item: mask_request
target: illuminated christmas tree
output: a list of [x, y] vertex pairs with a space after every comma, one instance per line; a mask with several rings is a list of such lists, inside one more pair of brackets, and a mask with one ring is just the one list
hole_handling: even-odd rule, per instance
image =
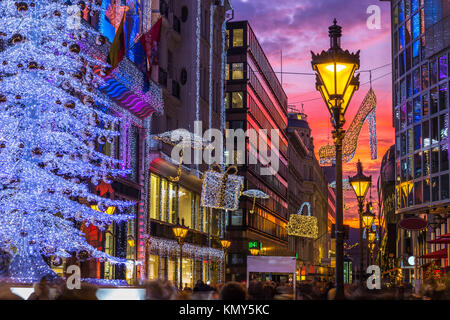
[[[100, 107], [112, 103], [96, 89], [104, 83], [98, 73], [104, 75], [108, 66], [87, 54], [86, 40], [91, 37], [98, 43], [104, 43], [104, 38], [88, 25], [81, 23], [81, 10], [90, 8], [91, 12], [98, 9], [95, 5], [82, 1], [75, 5], [70, 5], [62, 0], [17, 1], [1, 0], [0, 8], [0, 246], [14, 255], [9, 267], [9, 276], [22, 282], [35, 281], [45, 275], [54, 274], [41, 256], [70, 257], [72, 253], [81, 252], [94, 258], [113, 263], [126, 262], [95, 249], [87, 243], [79, 227], [81, 223], [94, 225], [103, 230], [113, 222], [120, 222], [130, 219], [130, 215], [118, 213], [125, 212], [130, 203], [103, 198], [91, 192], [89, 184], [98, 185], [102, 180], [106, 183], [111, 183], [113, 177], [127, 173], [120, 169], [120, 162], [97, 151], [97, 144], [112, 143], [119, 134], [115, 129], [120, 119], [102, 112]], [[111, 206], [117, 207], [116, 214], [109, 215], [104, 211]]]

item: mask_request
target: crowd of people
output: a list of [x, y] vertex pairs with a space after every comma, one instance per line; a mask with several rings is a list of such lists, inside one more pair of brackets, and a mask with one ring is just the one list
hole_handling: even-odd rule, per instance
[[[251, 280], [247, 288], [244, 283], [234, 282], [221, 283], [213, 285], [206, 284], [200, 279], [193, 288], [186, 286], [180, 291], [171, 281], [153, 280], [143, 284], [146, 300], [290, 300], [294, 299], [294, 289], [292, 283], [285, 282], [279, 283], [272, 281]], [[384, 287], [379, 290], [369, 290], [366, 286], [362, 286], [357, 283], [344, 285], [345, 298], [349, 300], [450, 300], [450, 280], [448, 283], [430, 280], [425, 283], [419, 293], [414, 293], [412, 286], [401, 285], [388, 288]], [[98, 286], [82, 282], [80, 289], [68, 289], [63, 279], [51, 280], [44, 278], [33, 286], [34, 290], [27, 300], [98, 300], [97, 294]], [[317, 280], [303, 281], [296, 285], [295, 300], [334, 300], [335, 296], [334, 283]], [[23, 298], [10, 291], [14, 285], [4, 282], [0, 284], [0, 300], [20, 300]]]

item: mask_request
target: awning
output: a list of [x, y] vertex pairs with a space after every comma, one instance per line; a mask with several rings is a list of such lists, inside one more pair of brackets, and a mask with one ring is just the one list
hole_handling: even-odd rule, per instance
[[117, 103], [122, 107], [128, 110], [138, 116], [139, 118], [144, 119], [148, 117], [157, 110], [148, 102], [148, 97], [143, 94], [138, 93], [130, 90], [124, 85], [111, 76], [109, 75], [104, 78], [106, 84], [99, 89], [104, 92], [109, 96]]
[[441, 235], [440, 238], [450, 238], [450, 233], [446, 233], [448, 234]]
[[439, 244], [450, 244], [450, 238], [444, 237], [442, 236], [434, 240], [431, 240], [427, 241], [428, 243]]
[[413, 231], [417, 231], [422, 230], [426, 228], [428, 224], [428, 222], [423, 219], [416, 217], [412, 218], [406, 218], [401, 220], [398, 224], [399, 227], [403, 229]]
[[446, 259], [447, 257], [447, 249], [443, 249], [433, 252], [427, 254], [419, 257], [419, 258], [428, 259]]

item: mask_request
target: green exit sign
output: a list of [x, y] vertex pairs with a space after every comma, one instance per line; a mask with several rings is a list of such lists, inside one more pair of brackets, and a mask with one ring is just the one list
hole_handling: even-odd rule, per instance
[[262, 243], [257, 241], [250, 241], [248, 244], [248, 248], [250, 249], [254, 249], [254, 248], [258, 249], [262, 249]]

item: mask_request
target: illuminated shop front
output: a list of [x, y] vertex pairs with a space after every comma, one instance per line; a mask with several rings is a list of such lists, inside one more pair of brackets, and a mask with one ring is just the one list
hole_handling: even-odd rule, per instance
[[[224, 256], [219, 241], [223, 233], [225, 219], [221, 211], [200, 206], [200, 191], [195, 192], [190, 190], [180, 183], [172, 183], [167, 178], [151, 172], [149, 184], [150, 188], [149, 197], [149, 216], [151, 221], [149, 254], [147, 261], [148, 279], [157, 279], [168, 280], [175, 284], [179, 284], [179, 257], [180, 249], [171, 229], [178, 219], [183, 220], [185, 226], [190, 227], [183, 246], [182, 273], [182, 279], [183, 287], [187, 285], [192, 288], [199, 279], [205, 282], [217, 283], [221, 281]], [[200, 180], [194, 183], [190, 186], [198, 190]]]

